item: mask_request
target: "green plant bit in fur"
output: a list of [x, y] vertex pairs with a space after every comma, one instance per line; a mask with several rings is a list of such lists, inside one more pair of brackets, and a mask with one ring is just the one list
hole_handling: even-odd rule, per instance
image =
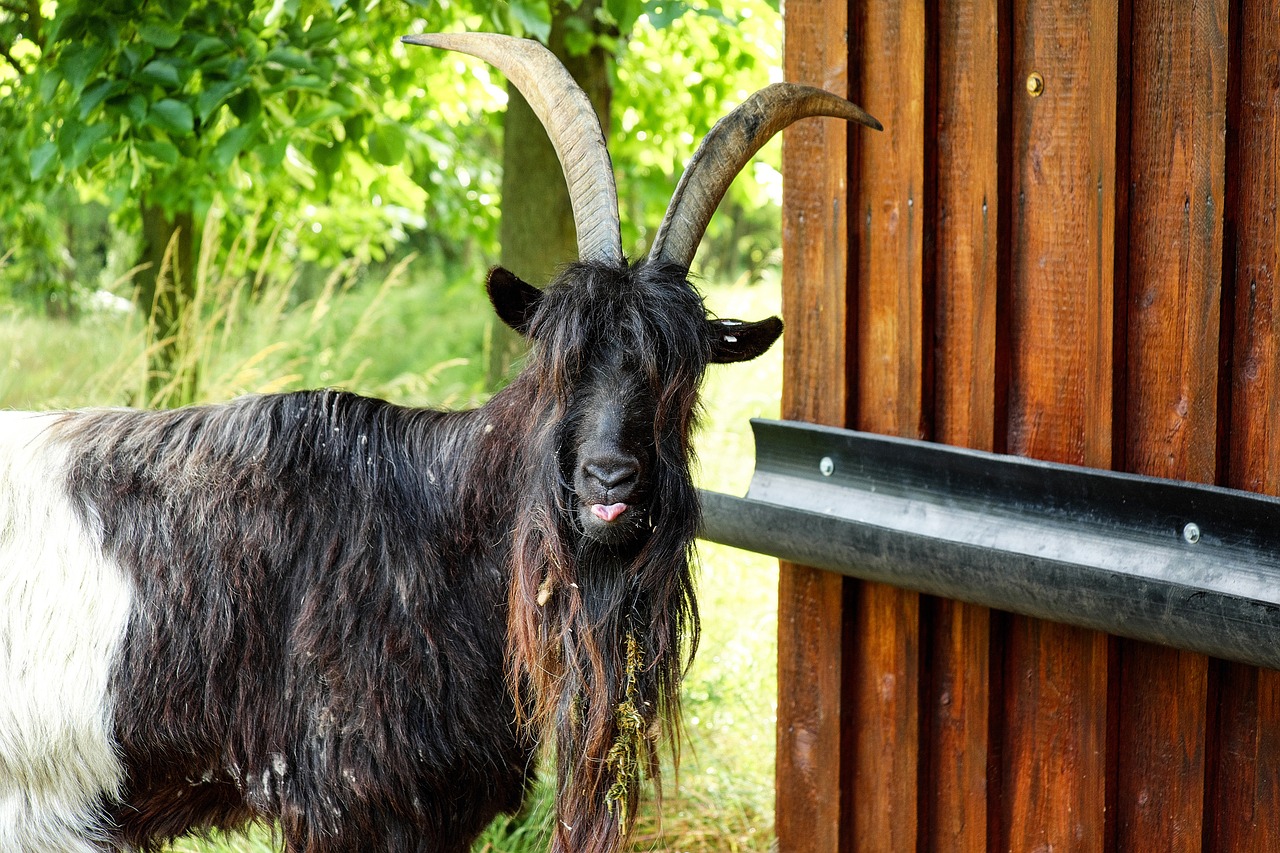
[[646, 748], [645, 721], [636, 704], [636, 681], [643, 664], [641, 651], [633, 634], [627, 633], [626, 640], [625, 700], [617, 706], [615, 717], [617, 732], [615, 740], [606, 757], [606, 768], [615, 778], [605, 797], [606, 805], [610, 813], [619, 816], [619, 829], [624, 835], [627, 831], [628, 799], [642, 781]]

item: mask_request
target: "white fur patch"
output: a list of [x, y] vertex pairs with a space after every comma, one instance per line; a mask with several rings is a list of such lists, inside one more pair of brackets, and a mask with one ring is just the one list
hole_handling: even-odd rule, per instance
[[133, 587], [121, 569], [102, 554], [100, 533], [86, 529], [66, 494], [67, 448], [50, 439], [47, 430], [57, 416], [0, 411], [0, 851], [77, 853], [102, 850], [94, 841], [104, 838], [101, 798], [118, 796], [124, 773], [112, 735], [113, 710], [108, 690], [111, 668], [126, 629]]

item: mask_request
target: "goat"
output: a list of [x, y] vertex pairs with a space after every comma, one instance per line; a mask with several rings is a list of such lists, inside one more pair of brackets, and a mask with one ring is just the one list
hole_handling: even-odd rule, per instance
[[496, 814], [521, 807], [540, 743], [556, 746], [557, 818], [553, 851], [615, 852], [626, 841], [644, 775], [657, 776], [656, 746], [677, 738], [680, 679], [697, 645], [698, 620], [689, 563], [700, 512], [689, 472], [699, 380], [708, 364], [750, 360], [771, 346], [783, 330], [777, 317], [750, 324], [710, 318], [687, 275], [698, 242], [727, 184], [765, 140], [799, 117], [829, 115], [879, 126], [856, 106], [822, 91], [778, 83], [756, 94], [713, 128], [686, 170], [648, 258], [628, 264], [621, 251], [617, 198], [602, 132], [585, 96], [551, 54], [535, 43], [497, 35], [406, 36], [406, 41], [468, 52], [494, 63], [526, 94], [554, 140], [571, 190], [581, 256], [541, 290], [496, 267], [486, 285], [497, 316], [532, 341], [527, 364], [512, 384], [479, 409], [452, 412], [407, 408], [334, 390], [262, 396], [169, 411], [98, 410], [0, 414], [0, 849], [29, 851], [151, 850], [185, 833], [274, 821], [288, 851], [463, 851]]

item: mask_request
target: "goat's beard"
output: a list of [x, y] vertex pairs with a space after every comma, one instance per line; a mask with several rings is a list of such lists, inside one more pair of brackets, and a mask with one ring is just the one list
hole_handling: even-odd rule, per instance
[[[618, 850], [631, 832], [644, 776], [652, 777], [660, 797], [658, 746], [665, 739], [677, 760], [680, 731], [680, 682], [698, 643], [698, 616], [691, 575], [693, 543], [700, 519], [697, 496], [688, 473], [688, 447], [677, 437], [659, 450], [649, 509], [651, 532], [632, 546], [617, 548], [594, 543], [579, 532], [572, 516], [572, 504], [551, 454], [539, 474], [540, 486], [527, 490], [531, 504], [524, 507], [517, 527], [509, 612], [508, 678], [522, 722], [537, 737], [556, 746], [558, 820], [552, 850], [609, 853]], [[663, 458], [663, 449], [681, 454], [679, 459]]]

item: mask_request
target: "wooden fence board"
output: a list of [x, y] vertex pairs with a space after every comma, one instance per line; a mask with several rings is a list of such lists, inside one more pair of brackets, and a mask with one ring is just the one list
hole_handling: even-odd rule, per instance
[[[1013, 72], [1016, 81], [1038, 71], [1045, 83], [1039, 98], [1019, 88], [1013, 100], [1013, 232], [1010, 307], [1009, 447], [1011, 452], [1056, 461], [1110, 468], [1113, 346], [1117, 13], [1112, 5], [1091, 0], [1046, 4], [1017, 0], [1014, 5]], [[1001, 849], [1103, 851], [1106, 835], [1109, 639], [1101, 634], [1013, 616], [1007, 640], [1003, 733]]]
[[[1217, 471], [1217, 404], [1224, 195], [1227, 68], [1227, 3], [1223, 0], [1137, 0], [1132, 9], [1127, 227], [1127, 321], [1125, 468], [1153, 476], [1213, 482]], [[1202, 845], [1208, 732], [1209, 660], [1203, 655], [1123, 639], [1118, 643], [1117, 850], [1199, 851]]]
[[[849, 392], [844, 378], [849, 370], [848, 237], [848, 128], [837, 120], [808, 120], [785, 130], [783, 146], [784, 201], [783, 206], [784, 271], [783, 310], [790, 332], [784, 336], [784, 380], [782, 410], [784, 417], [838, 426], [848, 425]], [[845, 621], [844, 579], [838, 575], [784, 563], [779, 570], [779, 691], [776, 778], [776, 830], [781, 848], [799, 853], [835, 853], [840, 849], [842, 766]], [[786, 13], [786, 78], [849, 95], [846, 7], [824, 5], [818, 0], [791, 0]]]
[[[1223, 313], [1233, 320], [1227, 485], [1254, 491], [1280, 495], [1280, 297], [1276, 272], [1280, 263], [1280, 219], [1277, 215], [1277, 192], [1280, 188], [1280, 7], [1272, 0], [1242, 0], [1233, 5], [1232, 76], [1228, 123], [1227, 196], [1229, 283], [1235, 310]], [[1280, 756], [1280, 673], [1234, 664], [1219, 664], [1219, 721], [1214, 746], [1217, 762], [1206, 807], [1210, 822], [1206, 832], [1206, 850], [1252, 853], [1280, 849], [1280, 782], [1277, 778]]]
[[[996, 450], [997, 368], [997, 301], [1007, 273], [1007, 228], [1002, 229], [1002, 184], [1008, 182], [999, 162], [1008, 121], [1009, 3], [1004, 0], [943, 0], [938, 7], [936, 76], [937, 99], [936, 330], [937, 349], [934, 389], [934, 438], [940, 442], [986, 450]], [[939, 598], [925, 603], [924, 624], [929, 625], [928, 682], [925, 704], [926, 760], [924, 764], [921, 824], [922, 849], [934, 851], [983, 850], [988, 837], [991, 706], [991, 613], [985, 608]]]
[[[924, 0], [908, 0], [896, 4], [870, 3], [857, 7], [853, 36], [861, 46], [856, 72], [864, 107], [883, 121], [889, 132], [865, 138], [859, 146], [858, 181], [853, 190], [857, 210], [856, 371], [849, 379], [855, 391], [856, 424], [861, 429], [914, 437], [925, 434], [924, 388], [930, 371], [923, 342], [931, 315], [925, 316], [925, 291], [932, 279], [925, 267], [924, 237], [934, 210], [927, 203], [925, 130], [926, 10]], [[852, 827], [849, 850], [889, 852], [914, 849], [917, 841], [918, 773], [920, 758], [920, 596], [884, 585], [858, 583], [851, 629], [857, 662], [850, 670], [854, 720]]]

